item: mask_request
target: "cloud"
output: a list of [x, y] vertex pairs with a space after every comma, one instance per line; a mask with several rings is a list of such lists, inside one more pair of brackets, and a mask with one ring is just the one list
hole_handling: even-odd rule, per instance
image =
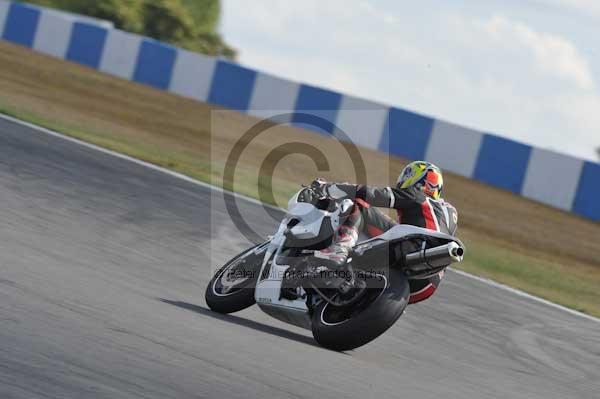
[[600, 17], [600, 3], [596, 0], [537, 0], [536, 3], [563, 8], [564, 9], [574, 11], [580, 14], [587, 16]]
[[[594, 80], [587, 61], [578, 51], [574, 44], [562, 37], [546, 33], [538, 32], [523, 23], [511, 21], [501, 16], [495, 16], [488, 21], [475, 23], [475, 28], [479, 27], [482, 33], [486, 34], [488, 39], [494, 47], [502, 47], [504, 42], [517, 49], [521, 47], [527, 50], [536, 68], [541, 72], [553, 77], [571, 80], [575, 84], [583, 89], [590, 90], [595, 88]], [[484, 39], [480, 37], [481, 42]]]
[[[301, 2], [255, 1], [251, 7], [244, 7], [245, 2], [225, 0], [225, 38], [241, 49], [241, 62], [277, 75], [409, 109], [529, 143], [595, 159], [593, 138], [600, 136], [589, 132], [600, 132], [600, 98], [591, 63], [570, 38], [547, 30], [547, 26], [533, 23], [527, 19], [512, 17], [494, 10], [474, 14], [442, 2], [431, 13], [432, 1], [424, 0], [424, 4], [400, 5], [395, 1], [360, 1], [351, 7], [343, 0], [305, 0]], [[579, 7], [593, 7], [582, 0], [543, 0], [575, 4]]]

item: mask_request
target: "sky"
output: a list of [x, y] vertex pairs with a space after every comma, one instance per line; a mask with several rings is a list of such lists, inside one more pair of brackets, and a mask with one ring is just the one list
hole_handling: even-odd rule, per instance
[[595, 149], [600, 147], [600, 0], [422, 0], [417, 2], [405, 0], [308, 0], [296, 1], [274, 0], [223, 0], [221, 31], [227, 42], [238, 49], [241, 64], [282, 77], [381, 102], [537, 146], [592, 160], [599, 160]]

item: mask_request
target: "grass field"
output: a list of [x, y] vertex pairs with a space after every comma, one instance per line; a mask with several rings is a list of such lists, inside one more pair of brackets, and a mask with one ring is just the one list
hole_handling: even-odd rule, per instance
[[[257, 119], [100, 74], [87, 68], [50, 58], [4, 42], [0, 42], [0, 112], [5, 113], [185, 174], [221, 186], [230, 186], [232, 182], [223, 182], [223, 165], [234, 144]], [[459, 235], [468, 245], [467, 259], [458, 268], [516, 287], [556, 302], [600, 317], [600, 261], [597, 256], [600, 251], [600, 224], [536, 203], [507, 192], [447, 173], [445, 197], [460, 210]], [[287, 142], [300, 141], [323, 149], [331, 163], [329, 172], [318, 171], [311, 161], [300, 155], [287, 156], [276, 164], [274, 177], [275, 199], [281, 206], [300, 183], [309, 183], [316, 175], [331, 180], [354, 181], [351, 163], [341, 145], [334, 140], [295, 128], [279, 126], [272, 129], [248, 145], [242, 158], [235, 181], [236, 190], [253, 197], [258, 197], [259, 170], [266, 156], [276, 146]], [[396, 175], [406, 161], [364, 149], [360, 151], [367, 167], [369, 184], [387, 185], [395, 181]]]

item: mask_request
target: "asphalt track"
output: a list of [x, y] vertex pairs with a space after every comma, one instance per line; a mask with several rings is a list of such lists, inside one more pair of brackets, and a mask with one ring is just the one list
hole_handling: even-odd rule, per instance
[[[600, 324], [451, 272], [434, 298], [411, 308], [387, 334], [365, 347], [341, 354], [316, 347], [309, 332], [279, 323], [253, 308], [231, 316], [219, 316], [207, 310], [202, 293], [214, 267], [247, 245], [227, 215], [219, 193], [202, 186], [0, 119], [0, 398], [327, 398], [598, 398], [600, 390]], [[275, 224], [253, 203], [244, 204], [246, 221], [262, 233], [268, 234]]]

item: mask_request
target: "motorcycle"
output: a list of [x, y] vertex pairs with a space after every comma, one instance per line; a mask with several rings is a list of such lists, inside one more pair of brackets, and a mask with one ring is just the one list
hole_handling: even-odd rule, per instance
[[276, 233], [267, 240], [243, 252], [229, 261], [214, 274], [206, 290], [206, 302], [211, 310], [221, 313], [233, 313], [257, 304], [262, 311], [281, 321], [311, 330], [315, 339], [321, 346], [338, 351], [354, 349], [375, 339], [391, 327], [405, 311], [410, 296], [409, 279], [425, 279], [439, 273], [452, 263], [463, 261], [465, 247], [460, 240], [450, 235], [410, 225], [399, 224], [379, 236], [360, 240], [352, 249], [346, 266], [335, 272], [321, 266], [322, 262], [314, 255], [314, 251], [326, 248], [331, 244], [335, 232], [355, 205], [351, 199], [336, 200], [322, 195], [313, 187], [304, 187], [289, 200], [287, 212]]

